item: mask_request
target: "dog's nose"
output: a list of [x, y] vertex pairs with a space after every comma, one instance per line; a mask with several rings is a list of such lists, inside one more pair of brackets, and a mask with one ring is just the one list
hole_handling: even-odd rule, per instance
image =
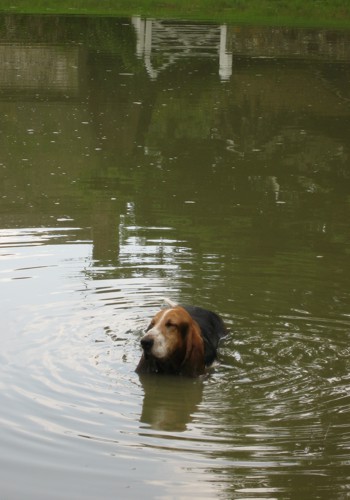
[[141, 344], [142, 348], [146, 351], [150, 351], [154, 343], [154, 339], [148, 336], [146, 336], [141, 339]]

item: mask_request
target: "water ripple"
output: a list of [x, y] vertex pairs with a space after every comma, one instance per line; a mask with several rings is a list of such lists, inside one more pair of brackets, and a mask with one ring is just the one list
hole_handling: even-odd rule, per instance
[[[218, 363], [204, 379], [191, 380], [168, 377], [139, 377], [133, 372], [140, 355], [139, 339], [150, 318], [160, 307], [162, 296], [179, 296], [179, 282], [168, 279], [171, 268], [162, 276], [153, 274], [151, 261], [146, 255], [143, 262], [151, 275], [125, 273], [125, 267], [109, 265], [102, 270], [86, 264], [91, 251], [88, 243], [82, 244], [78, 230], [67, 260], [68, 242], [63, 246], [57, 241], [57, 230], [45, 231], [45, 245], [41, 247], [42, 231], [25, 230], [6, 243], [2, 272], [10, 278], [6, 283], [9, 288], [4, 314], [8, 319], [0, 360], [5, 369], [1, 379], [1, 438], [8, 463], [16, 462], [44, 468], [71, 468], [79, 476], [80, 469], [72, 464], [74, 457], [88, 455], [93, 464], [93, 478], [112, 478], [116, 472], [108, 459], [117, 457], [129, 466], [122, 481], [132, 482], [132, 469], [137, 467], [145, 481], [151, 464], [162, 464], [162, 473], [168, 475], [172, 469], [185, 490], [183, 475], [185, 469], [198, 480], [205, 470], [211, 486], [219, 480], [225, 489], [234, 488], [235, 495], [263, 497], [271, 493], [277, 497], [289, 489], [282, 485], [288, 469], [298, 476], [307, 468], [316, 478], [325, 477], [325, 490], [329, 491], [330, 460], [340, 465], [348, 463], [350, 430], [349, 343], [350, 320], [346, 317], [324, 317], [310, 314], [307, 310], [294, 309], [288, 314], [244, 314], [242, 307], [237, 315], [222, 312], [231, 332], [222, 343]], [[13, 278], [17, 272], [25, 272], [38, 285], [20, 291]], [[253, 487], [240, 487], [239, 478], [245, 469], [250, 471]], [[197, 497], [206, 498], [206, 485], [201, 485]], [[39, 254], [41, 265], [32, 265]], [[17, 460], [20, 449], [22, 462]]]

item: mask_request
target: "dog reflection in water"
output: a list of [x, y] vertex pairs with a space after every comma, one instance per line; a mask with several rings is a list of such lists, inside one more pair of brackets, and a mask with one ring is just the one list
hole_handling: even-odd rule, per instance
[[186, 377], [181, 378], [168, 376], [156, 377], [141, 374], [140, 379], [144, 392], [142, 411], [140, 418], [140, 422], [147, 424], [154, 430], [159, 430], [177, 432], [182, 432], [186, 430], [202, 400], [203, 388], [203, 380], [199, 379], [193, 379]]
[[226, 335], [227, 331], [222, 319], [215, 313], [200, 307], [192, 306], [180, 306], [166, 299], [168, 307], [162, 310], [155, 315], [141, 340], [141, 345], [143, 352], [136, 371], [140, 374], [154, 373], [168, 375], [181, 375], [189, 377], [196, 377], [204, 374], [206, 370], [215, 360], [220, 339]]

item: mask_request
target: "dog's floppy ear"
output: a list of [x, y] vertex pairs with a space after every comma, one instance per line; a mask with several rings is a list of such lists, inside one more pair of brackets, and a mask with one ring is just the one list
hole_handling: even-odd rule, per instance
[[200, 333], [199, 327], [197, 323], [192, 320], [188, 326], [188, 330], [186, 336], [185, 343], [186, 341], [186, 352], [184, 362], [181, 369], [181, 373], [188, 376], [195, 377], [204, 373], [205, 369], [204, 354], [204, 343]]

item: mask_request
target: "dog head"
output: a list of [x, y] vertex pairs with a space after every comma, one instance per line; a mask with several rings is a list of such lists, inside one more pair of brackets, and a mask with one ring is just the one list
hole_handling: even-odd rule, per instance
[[139, 364], [137, 371], [141, 372], [150, 371], [168, 373], [179, 373], [192, 376], [200, 374], [204, 372], [204, 346], [198, 325], [184, 308], [176, 306], [161, 311], [155, 315], [141, 340], [141, 344], [143, 351], [143, 355]]

